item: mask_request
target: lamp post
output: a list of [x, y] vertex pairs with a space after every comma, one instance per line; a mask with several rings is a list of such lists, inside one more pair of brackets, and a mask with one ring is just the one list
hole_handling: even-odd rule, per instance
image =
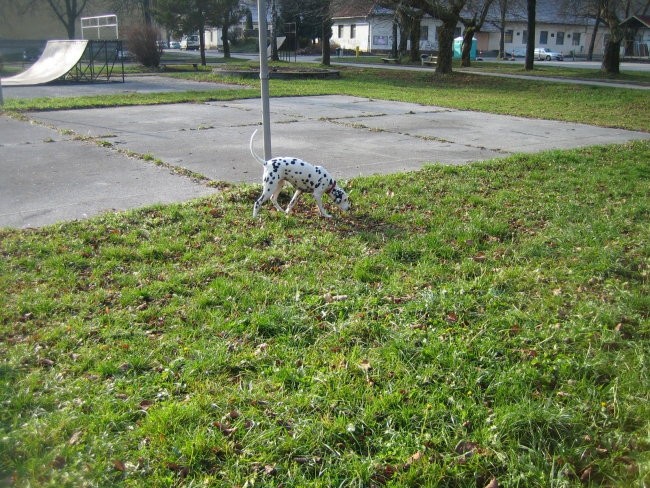
[[264, 140], [264, 159], [268, 160], [272, 158], [271, 143], [270, 117], [269, 94], [269, 75], [267, 49], [267, 33], [266, 0], [257, 0], [258, 12], [259, 40], [260, 70], [262, 113], [262, 117]]

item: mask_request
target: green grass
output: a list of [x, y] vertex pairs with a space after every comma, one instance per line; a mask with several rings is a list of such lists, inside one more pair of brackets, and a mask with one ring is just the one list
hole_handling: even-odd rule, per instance
[[289, 218], [264, 207], [261, 222], [249, 217], [259, 186], [235, 186], [213, 197], [179, 205], [159, 206], [39, 229], [0, 231], [0, 482], [22, 486], [451, 486], [483, 487], [494, 477], [502, 487], [643, 486], [650, 482], [650, 393], [648, 377], [650, 293], [649, 142], [523, 155], [462, 167], [430, 166], [416, 173], [355, 179], [344, 183], [351, 192], [354, 210], [331, 221], [317, 218], [314, 202], [306, 197]]
[[[646, 91], [549, 83], [496, 78], [457, 72], [449, 76], [437, 76], [432, 72], [421, 72], [350, 68], [343, 67], [341, 80], [311, 80], [293, 81], [271, 80], [270, 89], [272, 96], [289, 96], [342, 94], [447, 107], [465, 110], [473, 110], [527, 117], [586, 123], [596, 125], [646, 131], [650, 131], [650, 106]], [[49, 110], [113, 106], [210, 101], [259, 96], [259, 81], [235, 80], [204, 72], [189, 72], [169, 75], [207, 82], [229, 83], [239, 85], [237, 90], [217, 90], [205, 92], [139, 94], [72, 98], [6, 99], [4, 109], [8, 111]]]
[[[521, 63], [489, 61], [472, 61], [470, 67], [466, 69], [461, 67], [460, 62], [456, 59], [453, 63], [453, 69], [462, 72], [468, 70], [490, 73], [523, 75], [540, 77], [567, 78], [604, 81], [631, 82], [646, 84], [650, 83], [650, 73], [645, 71], [634, 71], [623, 68], [618, 75], [607, 74], [598, 69], [592, 69], [568, 66], [549, 65], [542, 61], [535, 62], [533, 71], [527, 71]], [[332, 62], [376, 65], [383, 65], [382, 56], [361, 56], [357, 58], [353, 57], [332, 58]], [[404, 58], [401, 63], [404, 66], [410, 66], [421, 67], [421, 62], [411, 62], [408, 58]]]

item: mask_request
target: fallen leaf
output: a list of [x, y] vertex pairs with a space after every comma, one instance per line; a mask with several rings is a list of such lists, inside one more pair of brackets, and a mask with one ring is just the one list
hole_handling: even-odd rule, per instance
[[141, 409], [145, 411], [149, 409], [150, 407], [154, 405], [154, 402], [151, 400], [143, 400], [139, 405]]
[[492, 478], [490, 481], [484, 488], [498, 488], [499, 486], [498, 482], [496, 478]]
[[82, 431], [78, 431], [74, 432], [68, 442], [69, 445], [74, 445], [78, 443], [82, 435]]
[[167, 468], [172, 471], [178, 474], [180, 477], [185, 478], [189, 472], [189, 468], [185, 466], [176, 463], [170, 462], [168, 463], [167, 464]]
[[114, 460], [113, 462], [113, 466], [115, 470], [122, 472], [124, 472], [126, 469], [125, 463], [120, 460]]
[[369, 361], [365, 359], [363, 360], [362, 360], [359, 366], [365, 373], [368, 373], [371, 369], [372, 371], [372, 367]]
[[487, 258], [485, 254], [486, 253], [480, 252], [479, 253], [475, 255], [472, 259], [476, 262], [482, 262], [486, 261]]
[[333, 295], [329, 292], [328, 292], [323, 295], [323, 297], [326, 302], [326, 303], [330, 303], [338, 301], [344, 301], [348, 299], [348, 295]]
[[589, 466], [582, 472], [580, 477], [580, 481], [584, 483], [588, 482], [591, 478], [593, 471], [593, 467]]
[[478, 449], [479, 445], [477, 443], [470, 441], [461, 441], [455, 446], [454, 450], [457, 454], [464, 455], [470, 455], [474, 453]]
[[42, 367], [49, 368], [54, 366], [55, 364], [56, 363], [52, 360], [47, 358], [40, 358], [38, 361], [38, 365]]
[[456, 323], [458, 320], [458, 315], [456, 314], [457, 313], [451, 312], [446, 315], [445, 320], [450, 323]]
[[52, 462], [52, 467], [59, 469], [65, 467], [66, 463], [65, 457], [58, 455], [60, 456], [56, 456]]
[[230, 437], [231, 436], [236, 432], [237, 428], [231, 427], [229, 424], [220, 422], [214, 422], [213, 425], [219, 429], [226, 437]]
[[398, 472], [398, 468], [392, 465], [383, 465], [376, 468], [375, 472], [372, 476], [372, 480], [375, 484], [375, 486], [380, 485], [384, 485], [388, 483]]
[[411, 465], [423, 458], [424, 454], [420, 451], [418, 451], [411, 456], [409, 458], [406, 462], [404, 467], [405, 469], [409, 469]]

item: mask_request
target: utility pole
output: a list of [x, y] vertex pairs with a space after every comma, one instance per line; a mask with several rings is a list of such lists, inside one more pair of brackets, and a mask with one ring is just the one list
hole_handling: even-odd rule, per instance
[[264, 160], [272, 159], [270, 120], [269, 91], [269, 75], [267, 49], [267, 20], [266, 15], [267, 11], [266, 4], [266, 0], [257, 0], [258, 12], [259, 45], [260, 67], [261, 92], [262, 110], [262, 117], [264, 140]]

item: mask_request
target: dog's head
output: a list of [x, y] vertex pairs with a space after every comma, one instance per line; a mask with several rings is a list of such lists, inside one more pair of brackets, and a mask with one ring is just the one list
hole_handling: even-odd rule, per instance
[[330, 195], [333, 201], [341, 210], [346, 211], [350, 209], [350, 204], [348, 196], [346, 192], [336, 184], [335, 187], [330, 191]]

